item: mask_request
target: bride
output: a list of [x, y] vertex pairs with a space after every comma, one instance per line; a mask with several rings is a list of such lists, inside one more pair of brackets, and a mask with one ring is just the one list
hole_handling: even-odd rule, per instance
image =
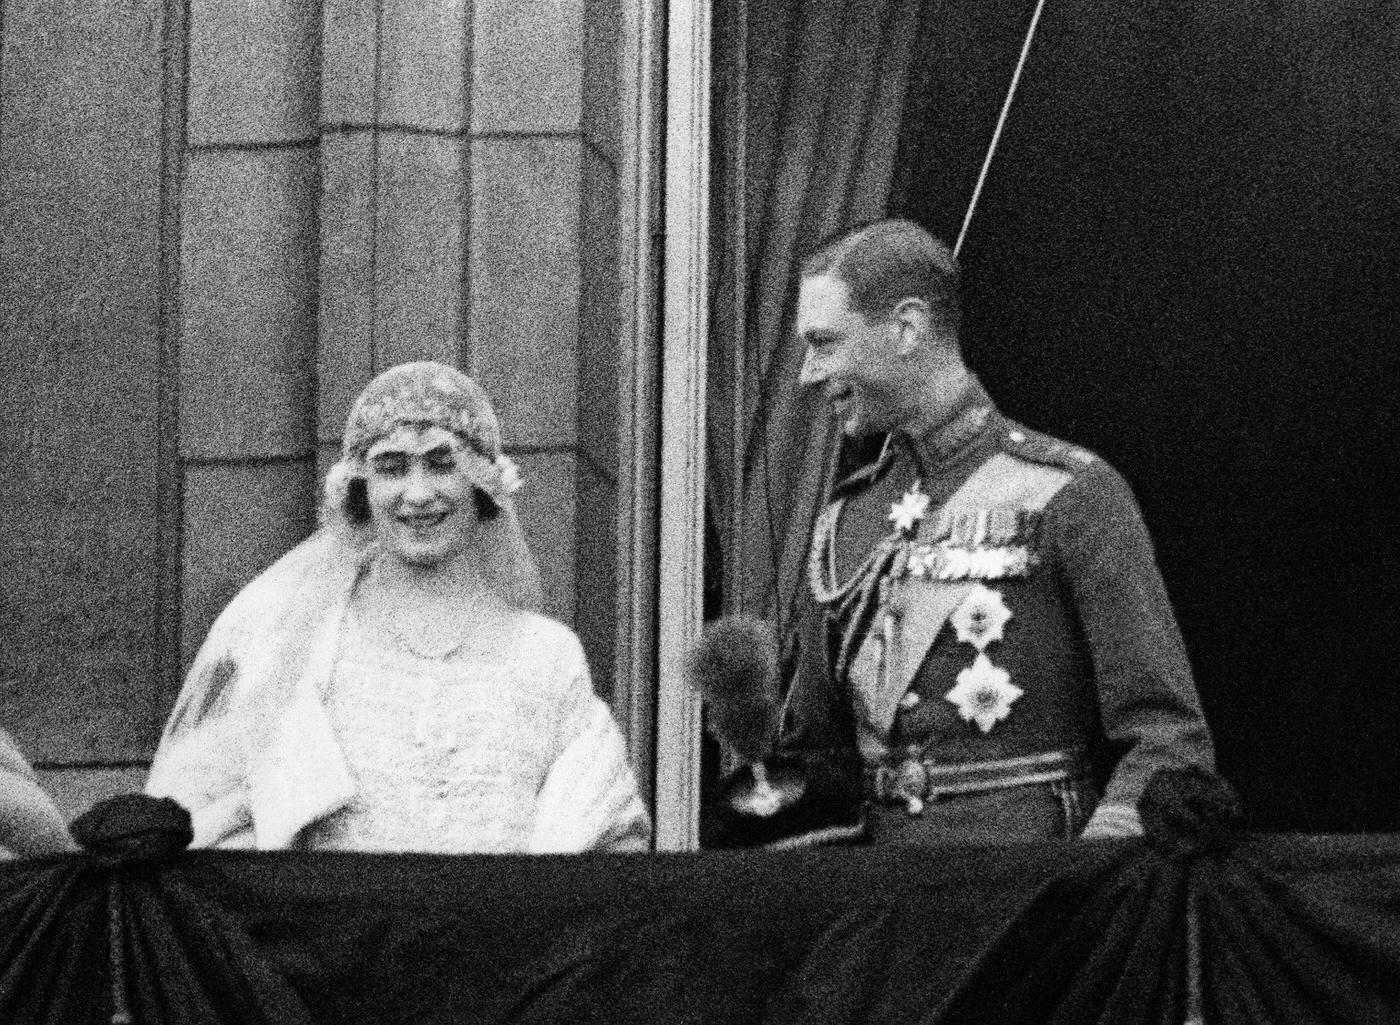
[[214, 623], [179, 696], [152, 765], [147, 792], [175, 798], [192, 813], [196, 846], [461, 852], [550, 852], [647, 848], [650, 827], [609, 708], [594, 694], [581, 645], [569, 628], [540, 614], [540, 580], [512, 506], [519, 473], [502, 451], [499, 427], [486, 395], [470, 378], [441, 363], [413, 363], [393, 368], [369, 384], [349, 414], [340, 460], [327, 475], [323, 528], [246, 586]]

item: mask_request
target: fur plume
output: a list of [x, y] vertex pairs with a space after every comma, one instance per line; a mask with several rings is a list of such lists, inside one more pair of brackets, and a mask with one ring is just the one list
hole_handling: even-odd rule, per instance
[[756, 762], [773, 752], [777, 739], [781, 706], [777, 645], [772, 625], [755, 617], [726, 615], [708, 625], [686, 660], [685, 673], [690, 685], [699, 691], [707, 709], [709, 729], [719, 740], [745, 761]]

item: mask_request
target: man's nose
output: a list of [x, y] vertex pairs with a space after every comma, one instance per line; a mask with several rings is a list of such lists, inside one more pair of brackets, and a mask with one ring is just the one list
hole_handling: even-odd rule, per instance
[[799, 384], [805, 387], [820, 383], [824, 376], [813, 353], [813, 349], [809, 347], [805, 349], [799, 376]]

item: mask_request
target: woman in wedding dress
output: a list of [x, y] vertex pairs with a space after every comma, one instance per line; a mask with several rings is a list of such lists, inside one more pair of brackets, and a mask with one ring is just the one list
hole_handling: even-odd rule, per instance
[[247, 586], [216, 620], [189, 673], [152, 765], [147, 792], [176, 799], [192, 813], [196, 846], [458, 852], [555, 852], [646, 849], [651, 827], [608, 706], [594, 694], [582, 648], [571, 629], [541, 614], [539, 573], [521, 532], [511, 496], [521, 484], [516, 467], [502, 452], [499, 426], [485, 393], [470, 378], [441, 363], [414, 363], [392, 368], [369, 384], [348, 416], [340, 460], [327, 474], [322, 528]]

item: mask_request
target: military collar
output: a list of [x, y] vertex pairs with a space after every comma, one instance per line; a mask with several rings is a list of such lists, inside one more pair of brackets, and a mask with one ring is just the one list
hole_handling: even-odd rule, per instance
[[981, 435], [996, 411], [995, 405], [977, 378], [973, 376], [942, 421], [920, 432], [901, 430], [895, 436], [912, 451], [921, 474], [931, 477], [941, 467], [962, 453]]
[[896, 443], [911, 451], [921, 474], [928, 475], [966, 449], [983, 431], [996, 414], [995, 405], [977, 378], [973, 376], [944, 419], [937, 424], [917, 433], [903, 429], [862, 439], [841, 439], [832, 493], [841, 493], [864, 484], [879, 475], [894, 458]]

